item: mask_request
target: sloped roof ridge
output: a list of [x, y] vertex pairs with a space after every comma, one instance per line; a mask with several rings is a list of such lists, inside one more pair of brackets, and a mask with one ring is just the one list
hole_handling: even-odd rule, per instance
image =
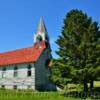
[[27, 46], [29, 47], [18, 48], [13, 50], [3, 51], [5, 52], [0, 52], [0, 54], [2, 54], [10, 52], [19, 51], [23, 49], [26, 49], [34, 47], [32, 46]]

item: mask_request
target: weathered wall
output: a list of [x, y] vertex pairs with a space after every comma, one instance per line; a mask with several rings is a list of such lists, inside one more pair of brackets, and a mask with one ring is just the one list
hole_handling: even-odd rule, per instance
[[[0, 66], [0, 88], [3, 84], [5, 87], [5, 88], [9, 88], [10, 89], [14, 88], [14, 85], [16, 85], [18, 89], [27, 89], [29, 87], [33, 89], [35, 89], [35, 70], [34, 63], [30, 63], [31, 67], [32, 65], [31, 71], [32, 69], [32, 76], [31, 77], [27, 77], [27, 73], [28, 69], [27, 68], [29, 64], [28, 63], [26, 64], [18, 64], [16, 65], [18, 68], [18, 76], [16, 77], [14, 77], [14, 69], [15, 65], [4, 66], [2, 66], [4, 67]], [[3, 79], [2, 76], [2, 68], [3, 68], [6, 67], [5, 77]]]
[[49, 69], [47, 65], [46, 67], [46, 63], [47, 59], [51, 59], [51, 55], [49, 49], [45, 49], [42, 53], [40, 57], [36, 63], [35, 62], [36, 69], [36, 73], [35, 71], [36, 75], [35, 79], [36, 81], [35, 80], [36, 89], [46, 89], [49, 84], [50, 84], [49, 77], [51, 74], [50, 69]]
[[[17, 87], [17, 89], [26, 89], [30, 87], [31, 88], [34, 90], [37, 89], [44, 90], [42, 89], [46, 90], [44, 89], [54, 90], [55, 87], [54, 86], [49, 79], [49, 78], [51, 74], [50, 69], [49, 69], [47, 65], [46, 67], [46, 61], [49, 59], [51, 59], [51, 52], [49, 48], [46, 48], [41, 54], [38, 60], [36, 60], [38, 61], [34, 63], [30, 63], [30, 64], [32, 68], [31, 71], [32, 69], [32, 75], [31, 77], [27, 77], [27, 75], [28, 67], [29, 63], [23, 64], [12, 65], [6, 66], [0, 66], [0, 88], [3, 84], [5, 87], [6, 88], [10, 89], [14, 88], [14, 85], [18, 86]], [[18, 68], [18, 76], [16, 77], [14, 77], [14, 67], [17, 66]], [[6, 67], [6, 71], [5, 76], [6, 77], [2, 78], [2, 68], [3, 68]]]

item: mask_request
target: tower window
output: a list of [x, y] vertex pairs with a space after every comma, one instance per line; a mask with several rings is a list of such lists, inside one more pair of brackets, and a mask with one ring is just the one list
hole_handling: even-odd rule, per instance
[[14, 68], [14, 77], [17, 77], [18, 75], [18, 69], [16, 65]]
[[6, 73], [6, 69], [5, 66], [2, 70], [2, 78], [4, 78]]
[[40, 43], [42, 40], [42, 38], [39, 34], [37, 37], [37, 41], [38, 47], [40, 47]]
[[28, 77], [30, 77], [32, 73], [31, 70], [31, 65], [29, 63], [27, 74]]
[[42, 37], [39, 35], [38, 34], [37, 39], [38, 41], [42, 41]]

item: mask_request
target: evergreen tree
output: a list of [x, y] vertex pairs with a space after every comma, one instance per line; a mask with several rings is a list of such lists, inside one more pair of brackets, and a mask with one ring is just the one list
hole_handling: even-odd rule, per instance
[[[86, 92], [88, 91], [88, 87], [87, 83], [91, 82], [90, 83], [90, 88], [92, 92], [93, 88], [93, 81], [96, 80], [97, 77], [99, 77], [100, 67], [100, 33], [98, 25], [98, 23], [94, 21], [92, 21], [92, 18], [87, 16], [88, 15], [84, 13], [80, 10], [74, 9], [76, 10], [72, 10], [68, 13], [67, 14], [64, 20], [64, 24], [61, 35], [59, 37], [56, 42], [58, 44], [59, 48], [57, 52], [61, 60], [60, 62], [59, 60], [58, 65], [61, 62], [65, 67], [60, 66], [61, 68], [58, 70], [62, 70], [64, 69], [64, 72], [60, 71], [61, 73], [71, 73], [68, 75], [70, 75], [72, 80], [69, 81], [71, 81], [79, 83], [83, 83], [84, 87], [84, 91]], [[70, 72], [67, 71], [69, 70], [63, 68], [67, 68], [69, 67], [70, 71], [69, 69]], [[65, 79], [67, 79], [68, 76], [67, 75], [69, 74], [65, 75]], [[61, 76], [60, 77], [63, 81], [63, 77]], [[56, 66], [56, 67], [60, 67], [58, 66]]]
[[66, 87], [67, 83], [71, 82], [72, 81], [71, 76], [71, 70], [69, 66], [66, 66], [69, 64], [66, 63], [65, 65], [65, 62], [61, 59], [53, 59], [53, 65], [51, 71], [52, 69], [52, 75], [51, 80], [53, 80], [55, 84], [59, 86], [60, 88], [64, 89]]

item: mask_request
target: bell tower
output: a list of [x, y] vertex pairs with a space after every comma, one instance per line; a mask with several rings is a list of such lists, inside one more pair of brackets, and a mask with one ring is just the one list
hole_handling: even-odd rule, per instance
[[34, 43], [35, 43], [42, 41], [46, 41], [44, 42], [49, 43], [49, 38], [48, 33], [45, 26], [44, 21], [42, 16], [40, 19], [40, 20], [37, 31], [34, 36]]
[[41, 52], [39, 51], [43, 50], [41, 53], [40, 59], [38, 60], [37, 64], [34, 65], [36, 65], [35, 72], [35, 78], [36, 80], [35, 83], [37, 91], [39, 89], [41, 90], [45, 88], [45, 90], [52, 90], [50, 89], [54, 90], [55, 88], [55, 87], [51, 81], [49, 79], [51, 75], [51, 67], [50, 67], [52, 62], [51, 61], [52, 58], [50, 45], [48, 33], [45, 26], [43, 18], [41, 16], [37, 31], [34, 35], [34, 47], [35, 47], [37, 52]]

